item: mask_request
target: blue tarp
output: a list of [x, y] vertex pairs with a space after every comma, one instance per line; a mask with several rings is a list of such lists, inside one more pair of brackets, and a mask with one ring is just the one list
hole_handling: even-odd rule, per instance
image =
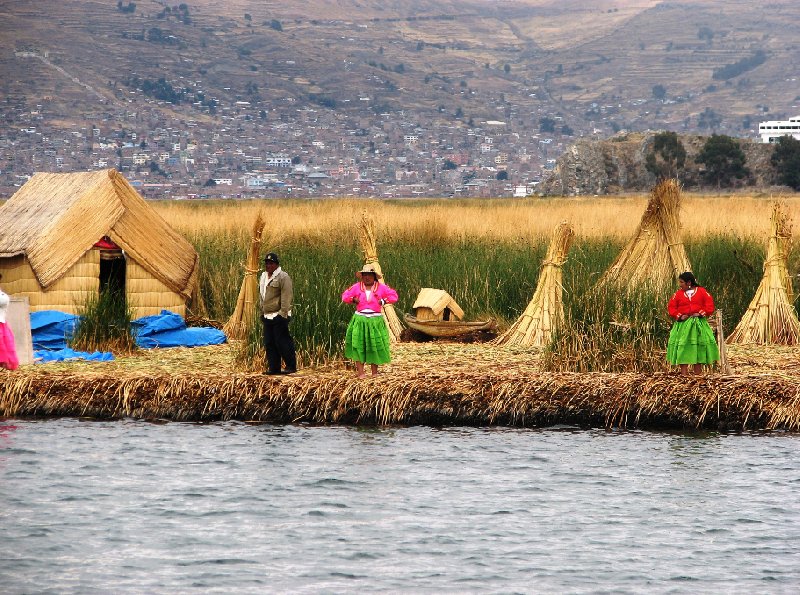
[[77, 359], [91, 361], [110, 361], [114, 360], [113, 354], [109, 352], [102, 352], [96, 351], [92, 353], [79, 351], [75, 351], [69, 348], [64, 348], [55, 351], [43, 350], [38, 350], [34, 352], [35, 360], [38, 363], [46, 363], [58, 361], [73, 360]]
[[186, 327], [183, 317], [167, 310], [162, 310], [161, 314], [149, 316], [132, 321], [132, 331], [136, 338], [136, 344], [142, 348], [162, 348], [183, 346], [190, 347], [221, 344], [226, 342], [226, 336], [222, 331], [208, 327]]
[[66, 348], [68, 340], [72, 338], [79, 316], [52, 310], [31, 312], [31, 330], [34, 350], [57, 350]]
[[[220, 344], [227, 341], [223, 332], [213, 328], [186, 327], [184, 319], [179, 315], [163, 309], [161, 314], [145, 317], [132, 321], [132, 333], [135, 337], [136, 343], [140, 348], [163, 348], [183, 346], [191, 347]], [[31, 327], [35, 359], [42, 362], [59, 361], [66, 359], [84, 359], [98, 361], [108, 361], [114, 358], [110, 353], [95, 352], [93, 355], [85, 352], [77, 352], [67, 348], [67, 343], [72, 337], [79, 320], [79, 316], [50, 310], [31, 313]]]
[[31, 313], [31, 328], [34, 352], [34, 362], [41, 363], [79, 359], [94, 361], [109, 361], [114, 359], [113, 354], [109, 352], [97, 352], [91, 353], [72, 350], [67, 347], [67, 343], [72, 337], [79, 320], [78, 316], [58, 311], [49, 310]]

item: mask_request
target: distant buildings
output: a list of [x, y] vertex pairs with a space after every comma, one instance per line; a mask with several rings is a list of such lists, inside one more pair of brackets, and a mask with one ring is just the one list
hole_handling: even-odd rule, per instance
[[759, 123], [759, 133], [762, 143], [776, 143], [781, 136], [791, 136], [795, 139], [800, 140], [800, 115], [785, 121], [768, 121]]

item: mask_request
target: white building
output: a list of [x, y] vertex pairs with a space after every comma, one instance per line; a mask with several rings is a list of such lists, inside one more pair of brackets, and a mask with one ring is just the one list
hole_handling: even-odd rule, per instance
[[759, 133], [762, 143], [776, 143], [781, 136], [791, 136], [800, 141], [800, 115], [785, 121], [768, 121], [759, 123]]
[[292, 163], [292, 159], [288, 156], [283, 154], [273, 154], [266, 157], [264, 164], [269, 167], [291, 167]]

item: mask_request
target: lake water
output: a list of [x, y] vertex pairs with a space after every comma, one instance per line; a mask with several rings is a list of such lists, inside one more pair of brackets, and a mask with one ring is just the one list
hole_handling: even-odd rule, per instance
[[136, 421], [94, 422], [64, 420], [0, 421], [0, 593], [342, 593], [365, 592], [457, 593], [648, 592], [797, 593], [800, 589], [800, 436], [783, 434], [732, 435], [589, 431], [566, 428], [535, 430], [460, 428], [366, 428], [251, 425], [237, 423], [160, 425]]

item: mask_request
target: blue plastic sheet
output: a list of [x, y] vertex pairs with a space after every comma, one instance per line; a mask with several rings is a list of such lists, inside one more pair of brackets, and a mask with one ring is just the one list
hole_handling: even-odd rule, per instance
[[[131, 325], [137, 346], [144, 348], [192, 347], [221, 344], [226, 342], [226, 337], [222, 331], [208, 327], [187, 327], [182, 316], [163, 309], [160, 314], [145, 317], [132, 321]], [[113, 357], [112, 353], [102, 352], [89, 353], [73, 351], [66, 346], [72, 337], [79, 320], [78, 316], [58, 311], [49, 310], [31, 313], [31, 327], [35, 360], [39, 362], [62, 361], [68, 359], [83, 359], [91, 361], [111, 361]]]
[[31, 312], [31, 330], [34, 350], [59, 350], [67, 347], [67, 343], [72, 337], [79, 318], [78, 316], [54, 310]]
[[135, 335], [137, 347], [145, 348], [192, 347], [221, 344], [226, 342], [226, 336], [222, 331], [208, 327], [186, 327], [183, 317], [167, 310], [163, 310], [160, 314], [145, 317], [132, 321], [132, 331]]
[[34, 360], [38, 363], [46, 363], [59, 361], [72, 360], [103, 361], [110, 361], [114, 360], [113, 354], [109, 352], [102, 352], [96, 351], [92, 353], [73, 350], [69, 348], [65, 348], [51, 351], [47, 350], [40, 350], [34, 351]]

